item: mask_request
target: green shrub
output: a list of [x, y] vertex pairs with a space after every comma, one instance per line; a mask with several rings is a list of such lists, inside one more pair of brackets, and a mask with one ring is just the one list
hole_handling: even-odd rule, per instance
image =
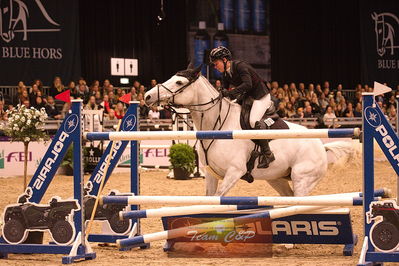
[[194, 172], [195, 166], [195, 154], [193, 149], [190, 145], [181, 143], [177, 144], [175, 144], [171, 146], [169, 154], [169, 159], [172, 168], [182, 168], [191, 173]]

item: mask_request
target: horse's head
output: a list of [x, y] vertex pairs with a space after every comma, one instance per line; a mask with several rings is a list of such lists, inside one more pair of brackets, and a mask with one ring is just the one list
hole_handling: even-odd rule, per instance
[[384, 21], [383, 16], [379, 15], [380, 14], [372, 13], [371, 16], [374, 21], [375, 25], [376, 40], [377, 48], [377, 53], [381, 56], [383, 56], [385, 53], [385, 47], [383, 43], [384, 37]]
[[375, 23], [376, 42], [377, 46], [377, 52], [379, 56], [383, 56], [386, 52], [387, 49], [391, 51], [391, 55], [395, 54], [394, 53], [393, 49], [398, 47], [394, 45], [394, 40], [395, 34], [394, 25], [399, 26], [399, 21], [398, 17], [394, 14], [390, 13], [382, 13], [378, 14], [374, 12], [371, 16]]
[[193, 100], [196, 94], [196, 91], [192, 89], [192, 85], [198, 78], [200, 76], [201, 66], [194, 68], [192, 64], [190, 64], [187, 69], [178, 72], [168, 80], [166, 82], [157, 85], [147, 92], [146, 92], [144, 97], [146, 104], [151, 105], [159, 104], [164, 103], [162, 104], [185, 105], [189, 105]]

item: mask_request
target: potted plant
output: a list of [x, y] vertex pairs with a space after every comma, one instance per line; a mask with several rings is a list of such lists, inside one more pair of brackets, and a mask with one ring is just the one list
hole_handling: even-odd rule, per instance
[[171, 146], [168, 157], [171, 164], [171, 168], [173, 169], [174, 173], [174, 178], [180, 180], [189, 179], [191, 174], [194, 172], [195, 166], [195, 154], [193, 149], [190, 145], [182, 143], [178, 143], [180, 144], [175, 144]]

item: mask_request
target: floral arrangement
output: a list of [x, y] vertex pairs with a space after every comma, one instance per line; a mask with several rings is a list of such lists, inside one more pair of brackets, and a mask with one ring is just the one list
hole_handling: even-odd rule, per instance
[[10, 137], [12, 141], [19, 141], [24, 143], [24, 180], [23, 189], [25, 190], [27, 183], [27, 168], [28, 146], [30, 141], [44, 141], [49, 139], [49, 137], [44, 130], [44, 125], [47, 118], [47, 114], [43, 107], [40, 111], [32, 107], [27, 109], [25, 105], [18, 105], [17, 108], [7, 111], [8, 119], [8, 123], [2, 126], [1, 130], [2, 129], [6, 135]]
[[44, 130], [44, 126], [47, 115], [45, 110], [43, 107], [40, 111], [32, 107], [27, 109], [25, 105], [19, 105], [15, 108], [7, 111], [8, 119], [8, 123], [4, 125], [3, 129], [6, 135], [10, 137], [14, 141], [20, 141], [25, 143], [29, 143], [31, 141], [43, 141], [48, 139], [48, 136]]

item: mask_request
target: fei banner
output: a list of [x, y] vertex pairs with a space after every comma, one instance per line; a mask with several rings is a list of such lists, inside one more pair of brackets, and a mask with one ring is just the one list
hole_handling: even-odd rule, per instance
[[0, 63], [1, 67], [0, 82], [0, 86], [9, 85], [17, 85], [18, 81], [21, 80], [30, 85], [34, 79], [41, 79], [45, 85], [51, 85], [54, 76], [60, 76], [65, 84], [71, 79], [79, 78], [80, 72], [79, 29], [79, 5], [78, 0], [0, 0]]
[[363, 0], [359, 1], [360, 7], [360, 21], [362, 56], [361, 64], [362, 72], [362, 82], [372, 85], [374, 80], [382, 83], [386, 82], [390, 86], [394, 88], [399, 84], [399, 4], [397, 0]]

